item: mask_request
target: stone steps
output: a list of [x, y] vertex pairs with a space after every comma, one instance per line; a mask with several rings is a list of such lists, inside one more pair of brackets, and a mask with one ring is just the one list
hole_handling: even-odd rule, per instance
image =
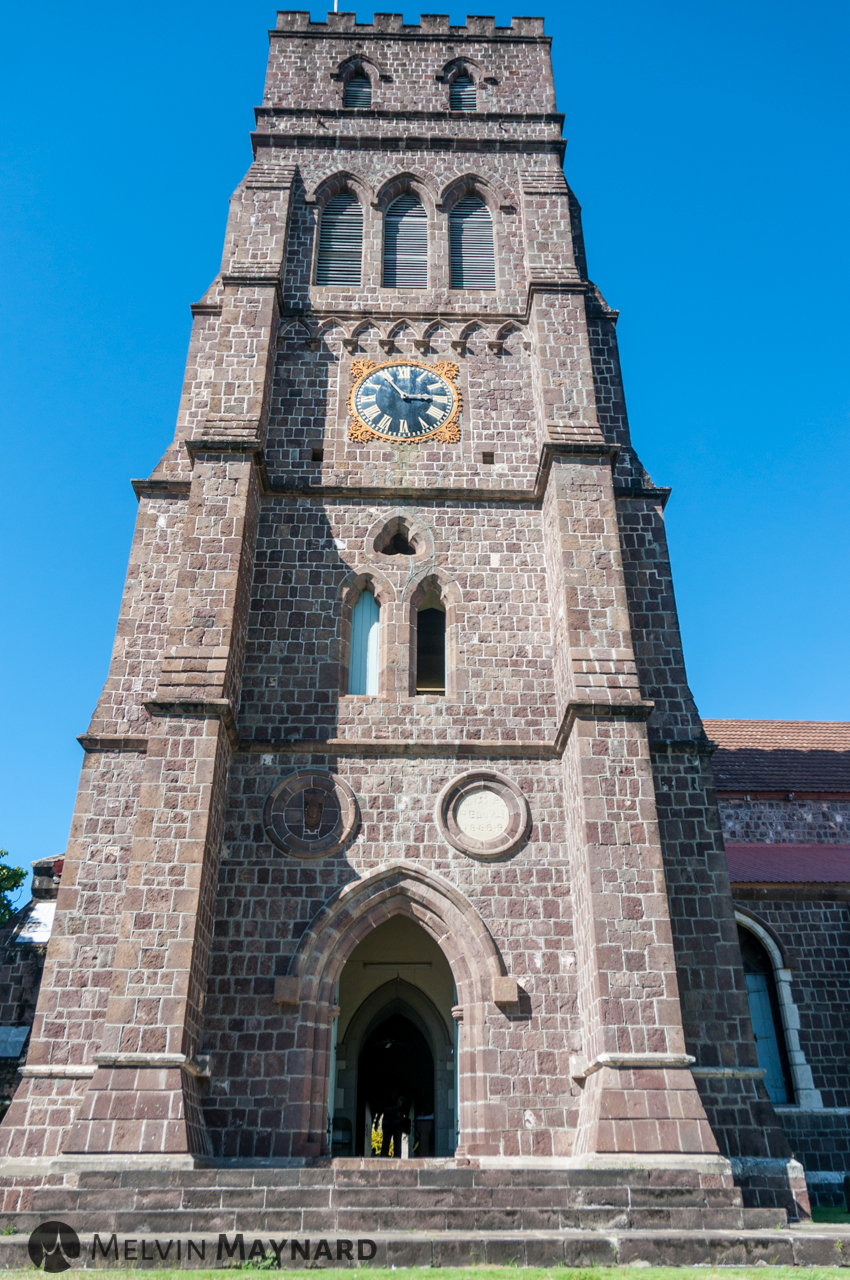
[[[290, 1239], [275, 1237], [284, 1269], [331, 1267], [435, 1267], [480, 1265], [549, 1266], [677, 1265], [750, 1266], [761, 1264], [820, 1267], [845, 1265], [850, 1248], [850, 1229], [820, 1227], [769, 1231], [594, 1231], [404, 1232], [388, 1232], [343, 1239], [340, 1251], [338, 1237], [302, 1239], [293, 1259]], [[177, 1236], [136, 1235], [129, 1243], [119, 1235], [116, 1241], [122, 1267], [212, 1267], [248, 1260], [255, 1239], [246, 1231], [241, 1248], [232, 1234], [227, 1242], [234, 1255], [220, 1254], [217, 1234], [189, 1236], [184, 1232]], [[32, 1269], [25, 1233], [13, 1236], [0, 1236], [0, 1270]], [[93, 1250], [93, 1235], [81, 1233], [81, 1255], [76, 1266], [116, 1266], [116, 1256]], [[260, 1246], [270, 1259], [276, 1256], [260, 1232]], [[190, 1237], [195, 1251], [187, 1249]]]
[[93, 1231], [127, 1235], [234, 1232], [345, 1236], [395, 1232], [614, 1231], [653, 1230], [759, 1230], [786, 1226], [784, 1209], [744, 1209], [740, 1191], [722, 1179], [666, 1169], [603, 1170], [458, 1167], [435, 1161], [397, 1162], [351, 1160], [297, 1168], [227, 1167], [174, 1170], [81, 1170], [47, 1177], [28, 1187], [0, 1177], [0, 1229], [30, 1230], [40, 1222], [59, 1217], [81, 1233]]
[[241, 1208], [194, 1210], [117, 1210], [105, 1207], [80, 1210], [52, 1199], [28, 1212], [0, 1215], [0, 1233], [11, 1227], [29, 1232], [41, 1222], [58, 1217], [80, 1233], [97, 1231], [124, 1235], [232, 1232], [236, 1231], [296, 1235], [335, 1234], [345, 1236], [401, 1231], [434, 1232], [457, 1231], [486, 1232], [554, 1230], [608, 1231], [613, 1230], [755, 1230], [786, 1226], [783, 1210], [620, 1209], [596, 1208], [578, 1210], [512, 1209], [499, 1210], [471, 1209], [436, 1210], [431, 1208], [372, 1210], [341, 1208], [318, 1210]]

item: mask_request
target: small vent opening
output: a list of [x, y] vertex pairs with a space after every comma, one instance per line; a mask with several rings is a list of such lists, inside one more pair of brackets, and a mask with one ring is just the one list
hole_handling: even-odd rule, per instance
[[467, 73], [462, 72], [450, 86], [450, 110], [476, 111], [476, 91], [473, 81]]
[[347, 108], [370, 108], [372, 98], [372, 88], [371, 83], [367, 76], [362, 71], [356, 73], [345, 85], [343, 101], [343, 106]]

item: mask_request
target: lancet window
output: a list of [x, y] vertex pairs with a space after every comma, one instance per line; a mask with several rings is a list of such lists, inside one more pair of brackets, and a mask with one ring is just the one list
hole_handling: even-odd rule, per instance
[[450, 284], [453, 289], [468, 288], [495, 290], [495, 263], [493, 225], [489, 209], [483, 200], [476, 196], [467, 196], [456, 203], [451, 209], [449, 218], [450, 260]]
[[363, 214], [362, 207], [356, 197], [348, 191], [329, 198], [322, 211], [320, 225], [316, 277], [317, 284], [356, 287], [361, 285], [361, 274], [363, 235]]

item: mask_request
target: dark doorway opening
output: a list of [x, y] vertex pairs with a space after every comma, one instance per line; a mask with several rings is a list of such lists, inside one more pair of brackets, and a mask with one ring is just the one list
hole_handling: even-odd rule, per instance
[[[382, 1114], [394, 1114], [400, 1099], [404, 1099], [403, 1110], [412, 1106], [414, 1114], [414, 1129], [410, 1136], [411, 1155], [417, 1141], [428, 1148], [433, 1141], [435, 1074], [433, 1054], [427, 1040], [411, 1020], [399, 1013], [394, 1013], [381, 1022], [368, 1037], [359, 1056], [357, 1078], [357, 1154], [369, 1156], [371, 1152], [366, 1143], [366, 1107], [373, 1119]], [[430, 1148], [416, 1151], [417, 1156], [432, 1155], [434, 1150]], [[401, 1154], [397, 1148], [393, 1153], [397, 1157]]]

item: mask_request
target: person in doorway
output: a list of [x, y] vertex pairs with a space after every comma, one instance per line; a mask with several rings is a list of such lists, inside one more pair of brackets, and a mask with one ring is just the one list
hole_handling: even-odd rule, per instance
[[411, 1129], [409, 1115], [411, 1099], [401, 1091], [395, 1095], [395, 1101], [390, 1107], [386, 1108], [383, 1114], [383, 1135], [381, 1153], [381, 1157], [389, 1157], [391, 1143], [393, 1150], [393, 1158], [401, 1158], [401, 1140], [403, 1134], [409, 1134]]

